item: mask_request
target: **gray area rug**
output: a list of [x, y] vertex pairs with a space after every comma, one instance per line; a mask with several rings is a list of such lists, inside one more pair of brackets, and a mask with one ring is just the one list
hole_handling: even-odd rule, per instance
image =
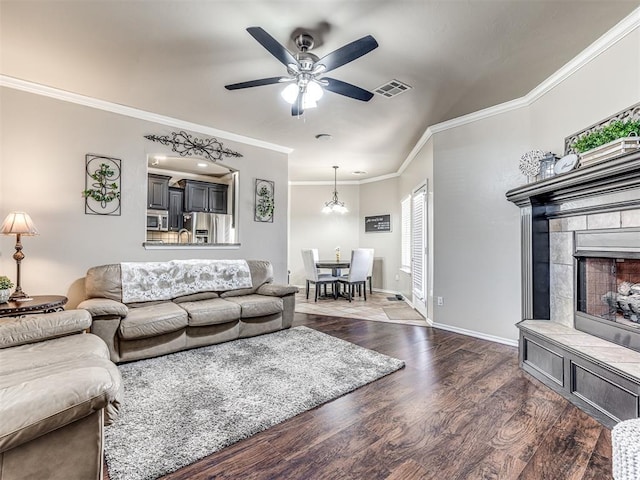
[[301, 326], [270, 334], [182, 352], [119, 366], [124, 382], [125, 396], [121, 412], [115, 423], [105, 429], [105, 455], [111, 480], [130, 480], [153, 479], [176, 470], [236, 442], [402, 368], [405, 362]]

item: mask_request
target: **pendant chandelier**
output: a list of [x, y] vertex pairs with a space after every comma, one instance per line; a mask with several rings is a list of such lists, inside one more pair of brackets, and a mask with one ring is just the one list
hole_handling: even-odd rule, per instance
[[338, 198], [337, 185], [337, 172], [338, 166], [333, 166], [334, 172], [334, 186], [333, 197], [331, 201], [326, 202], [322, 210], [323, 213], [330, 213], [334, 212], [344, 214], [348, 212], [348, 210], [345, 206], [344, 202], [340, 202]]

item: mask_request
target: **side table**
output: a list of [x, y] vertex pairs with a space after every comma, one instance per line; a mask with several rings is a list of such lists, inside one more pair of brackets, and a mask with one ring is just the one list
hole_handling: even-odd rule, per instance
[[49, 313], [64, 310], [64, 306], [67, 302], [68, 298], [64, 296], [46, 295], [44, 296], [31, 296], [31, 300], [19, 302], [15, 301], [10, 301], [6, 303], [0, 303], [0, 317], [4, 317], [35, 313]]

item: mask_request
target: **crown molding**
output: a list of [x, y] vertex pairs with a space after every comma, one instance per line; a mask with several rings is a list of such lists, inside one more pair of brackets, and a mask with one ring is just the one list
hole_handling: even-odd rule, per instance
[[5, 87], [80, 105], [122, 115], [163, 125], [217, 137], [282, 153], [289, 154], [294, 150], [291, 148], [267, 142], [198, 124], [114, 103], [24, 80], [0, 74], [0, 87]]
[[[333, 186], [335, 181], [290, 181], [287, 183], [291, 186], [324, 186], [329, 185]], [[336, 184], [339, 185], [360, 185], [362, 181], [354, 180], [348, 181], [337, 181]]]
[[530, 106], [541, 97], [550, 91], [606, 50], [610, 48], [640, 26], [640, 6], [613, 27], [601, 37], [523, 97], [484, 109], [459, 117], [427, 127], [425, 131], [398, 170], [398, 175], [403, 172], [417, 155], [429, 139], [436, 133], [457, 127], [517, 109]]
[[[601, 37], [523, 97], [503, 103], [427, 127], [423, 134], [396, 172], [363, 180], [336, 183], [343, 185], [357, 185], [382, 181], [400, 176], [415, 158], [427, 142], [434, 134], [524, 107], [529, 106], [609, 48], [640, 27], [640, 6]], [[103, 110], [168, 126], [219, 137], [287, 154], [293, 152], [292, 148], [266, 142], [225, 131], [129, 107], [18, 79], [0, 74], [0, 86], [16, 89], [65, 101]], [[289, 181], [289, 185], [295, 186], [310, 185], [333, 185], [334, 182], [324, 181]]]

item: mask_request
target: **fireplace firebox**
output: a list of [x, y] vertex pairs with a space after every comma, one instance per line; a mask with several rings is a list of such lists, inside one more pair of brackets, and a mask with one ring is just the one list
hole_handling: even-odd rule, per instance
[[576, 258], [577, 262], [575, 328], [588, 333], [635, 350], [640, 351], [640, 229], [628, 228], [627, 229], [575, 232]]

